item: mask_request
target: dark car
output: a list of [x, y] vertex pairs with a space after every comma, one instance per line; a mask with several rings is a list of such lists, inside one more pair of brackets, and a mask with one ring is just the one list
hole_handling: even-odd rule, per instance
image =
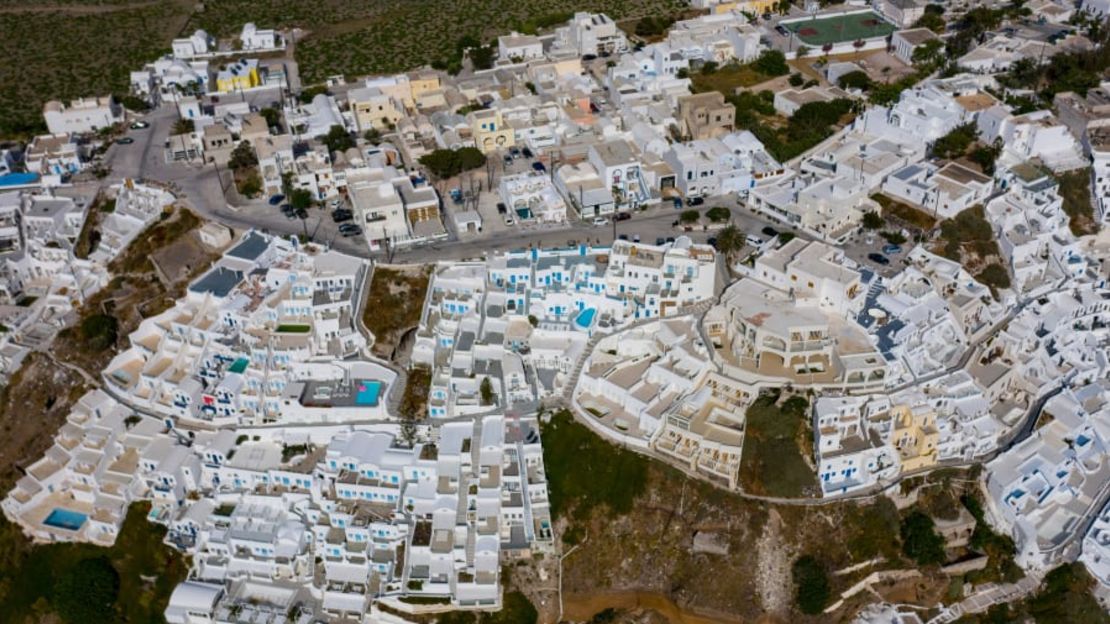
[[871, 253], [867, 256], [869, 260], [880, 265], [887, 265], [891, 262], [885, 255], [877, 253]]
[[286, 203], [287, 204], [282, 204], [280, 208], [282, 213], [289, 219], [293, 219], [296, 218], [296, 212], [290, 204]]
[[497, 209], [498, 213], [502, 215], [507, 214], [507, 206], [503, 203], [498, 202], [500, 203], [497, 203]]
[[356, 225], [351, 225], [351, 227], [347, 229], [341, 229], [340, 234], [344, 237], [350, 237], [357, 236], [362, 234], [362, 228]]
[[593, 54], [586, 54], [582, 56], [582, 60], [585, 61], [589, 61], [596, 60], [597, 56]]
[[673, 203], [673, 207], [677, 210], [682, 208], [683, 206], [682, 199], [677, 197], [676, 197], [672, 199]]
[[269, 204], [275, 206], [279, 205], [285, 198], [285, 196], [281, 194], [275, 194], [269, 198]]
[[134, 143], [134, 139], [129, 137], [123, 137], [116, 140], [116, 143], [123, 145], [128, 145]]
[[898, 245], [894, 244], [887, 244], [882, 247], [882, 252], [887, 255], [895, 255], [902, 252], [902, 247]]
[[704, 204], [705, 202], [704, 198], [700, 197], [689, 197], [686, 202], [687, 206], [699, 206]]
[[675, 238], [673, 237], [667, 237], [665, 241], [667, 243], [673, 243], [675, 242]]
[[540, 172], [545, 172], [547, 167], [541, 162], [537, 161], [532, 163], [532, 167], [535, 171]]
[[511, 155], [507, 154], [505, 154], [503, 158], [503, 161], [506, 166], [511, 166], [513, 162], [513, 159]]
[[618, 236], [619, 240], [627, 241], [628, 239], [628, 235], [626, 234], [621, 234]]
[[633, 216], [627, 212], [620, 212], [615, 215], [614, 220], [619, 221], [630, 220]]
[[772, 238], [778, 235], [778, 231], [774, 228], [770, 226], [766, 226], [762, 228], [761, 232], [765, 235]]
[[523, 149], [522, 147], [521, 153], [523, 157], [529, 159], [533, 158], [534, 155], [532, 151], [528, 147], [524, 147]]
[[521, 154], [520, 149], [514, 146], [509, 149], [509, 154], [514, 158], [518, 158]]
[[345, 209], [339, 209], [332, 212], [332, 218], [334, 222], [339, 223], [353, 220], [353, 215], [352, 211]]
[[660, 246], [665, 244], [667, 240], [663, 237], [657, 237], [655, 241], [655, 245]]
[[715, 249], [717, 248], [717, 238], [715, 237], [710, 237], [707, 239], [707, 243]]
[[307, 209], [303, 208], [298, 208], [295, 212], [297, 218], [302, 219], [307, 219], [309, 215]]

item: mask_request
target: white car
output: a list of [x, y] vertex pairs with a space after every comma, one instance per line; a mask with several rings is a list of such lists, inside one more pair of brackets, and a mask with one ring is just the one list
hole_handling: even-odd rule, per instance
[[510, 226], [514, 225], [515, 222], [511, 214], [505, 214], [504, 217], [504, 223], [506, 226]]
[[608, 222], [606, 218], [598, 216], [600, 217], [596, 217], [593, 221], [593, 225], [596, 226], [602, 226], [607, 224]]

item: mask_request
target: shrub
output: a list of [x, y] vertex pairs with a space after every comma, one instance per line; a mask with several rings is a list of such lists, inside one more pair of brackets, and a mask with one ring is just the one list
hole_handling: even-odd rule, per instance
[[120, 581], [119, 575], [107, 557], [96, 557], [81, 560], [69, 570], [60, 576], [54, 590], [52, 601], [54, 608], [64, 621], [73, 624], [110, 624], [117, 621], [115, 607], [119, 591]]
[[80, 334], [86, 348], [93, 351], [101, 351], [115, 345], [118, 335], [118, 321], [112, 316], [105, 314], [97, 313], [84, 318], [80, 327]]
[[806, 555], [796, 560], [791, 569], [796, 590], [796, 603], [801, 611], [806, 614], [815, 615], [823, 611], [828, 601], [830, 592], [827, 576], [823, 565], [814, 556]]
[[946, 558], [943, 539], [935, 530], [933, 520], [925, 514], [916, 510], [904, 519], [901, 526], [901, 534], [903, 553], [918, 564], [924, 566], [943, 563]]
[[441, 179], [451, 178], [463, 172], [481, 167], [486, 163], [486, 157], [477, 148], [465, 147], [457, 150], [443, 149], [438, 149], [421, 157], [419, 161], [433, 175]]
[[870, 89], [872, 85], [872, 81], [868, 75], [862, 71], [858, 70], [850, 72], [839, 77], [838, 82], [840, 87], [845, 89], [852, 88], [863, 90], [865, 91]]
[[790, 70], [786, 62], [785, 56], [783, 52], [776, 50], [764, 50], [753, 64], [757, 71], [768, 76], [779, 76], [786, 75]]
[[718, 206], [709, 209], [706, 213], [707, 218], [712, 222], [717, 223], [727, 221], [731, 218], [731, 213], [728, 208]]
[[700, 216], [697, 210], [684, 210], [680, 215], [679, 219], [682, 223], [687, 224], [691, 224], [696, 222], [699, 220]]

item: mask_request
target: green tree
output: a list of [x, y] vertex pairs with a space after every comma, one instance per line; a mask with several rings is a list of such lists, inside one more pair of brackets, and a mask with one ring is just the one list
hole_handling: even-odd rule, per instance
[[256, 170], [251, 170], [236, 182], [236, 188], [241, 195], [247, 198], [251, 198], [256, 197], [261, 194], [263, 189], [262, 185], [262, 181]]
[[85, 317], [80, 324], [80, 333], [83, 343], [87, 349], [99, 352], [114, 346], [118, 337], [118, 320], [113, 316], [101, 313], [97, 313]]
[[717, 233], [717, 250], [724, 255], [728, 264], [731, 265], [736, 254], [742, 249], [746, 242], [746, 237], [742, 231], [734, 224], [729, 224]]
[[192, 133], [195, 129], [195, 124], [192, 119], [184, 118], [179, 118], [174, 124], [171, 133], [175, 135]]
[[64, 621], [70, 624], [114, 624], [117, 620], [115, 605], [119, 594], [120, 579], [118, 573], [106, 557], [96, 557], [81, 560], [70, 569], [61, 574], [55, 586], [51, 602], [54, 608]]
[[914, 67], [929, 69], [934, 67], [944, 60], [944, 43], [938, 39], [934, 39], [924, 43], [914, 49], [911, 57]]
[[229, 158], [228, 167], [235, 171], [243, 170], [258, 164], [258, 160], [255, 152], [249, 141], [241, 141], [233, 150]]
[[690, 209], [692, 210], [686, 210], [681, 213], [679, 219], [682, 223], [687, 224], [693, 224], [699, 220], [700, 216], [697, 210]]
[[829, 598], [830, 591], [827, 577], [824, 567], [821, 562], [811, 555], [805, 555], [796, 560], [791, 569], [796, 591], [796, 604], [803, 613], [811, 615], [821, 614], [826, 606]]
[[800, 73], [796, 72], [791, 74], [788, 80], [789, 84], [794, 87], [798, 87], [802, 86], [805, 82], [804, 77]]
[[493, 405], [495, 400], [492, 384], [488, 376], [483, 378], [480, 384], [480, 388], [481, 400], [483, 405]]
[[431, 174], [440, 179], [452, 178], [462, 172], [479, 168], [485, 165], [486, 157], [478, 149], [471, 147], [465, 147], [457, 150], [439, 149], [420, 157], [419, 161]]
[[327, 147], [330, 153], [339, 152], [343, 152], [355, 146], [355, 142], [345, 128], [339, 125], [332, 125], [325, 136], [319, 138]]
[[706, 213], [707, 218], [712, 222], [717, 223], [728, 221], [731, 217], [731, 212], [727, 207], [717, 206], [709, 209]]
[[839, 87], [847, 89], [852, 88], [866, 91], [870, 89], [872, 85], [872, 81], [868, 75], [863, 70], [856, 70], [843, 75], [839, 77], [838, 81]]
[[280, 126], [282, 115], [281, 111], [278, 108], [268, 107], [260, 110], [260, 114], [265, 120], [269, 128]]
[[374, 128], [369, 128], [364, 134], [364, 139], [373, 145], [378, 146], [382, 141], [382, 137], [381, 133], [378, 129]]
[[944, 33], [946, 26], [946, 22], [940, 13], [928, 10], [928, 7], [938, 5], [927, 5], [926, 10], [922, 17], [917, 20], [913, 26], [916, 28], [926, 28], [938, 34]]
[[297, 211], [306, 210], [312, 206], [314, 202], [313, 194], [309, 190], [297, 188], [298, 189], [293, 189], [289, 196], [289, 202], [292, 208]]
[[902, 521], [901, 534], [903, 553], [918, 564], [924, 566], [943, 563], [946, 557], [943, 538], [935, 531], [934, 522], [929, 516], [919, 511], [914, 511]]
[[965, 155], [970, 147], [976, 140], [978, 133], [974, 123], [969, 123], [958, 126], [935, 141], [932, 147], [932, 154], [936, 157], [953, 159]]
[[753, 64], [754, 68], [762, 74], [769, 76], [779, 76], [788, 74], [790, 70], [786, 62], [785, 56], [783, 52], [776, 50], [764, 50]]

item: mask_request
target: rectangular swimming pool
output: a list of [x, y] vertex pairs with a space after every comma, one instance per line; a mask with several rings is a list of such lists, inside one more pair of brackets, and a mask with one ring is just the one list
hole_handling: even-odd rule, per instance
[[377, 406], [382, 384], [380, 381], [368, 380], [362, 380], [357, 382], [356, 389], [355, 404], [359, 406]]
[[48, 526], [73, 531], [79, 530], [87, 520], [87, 515], [62, 508], [54, 508], [42, 523]]

